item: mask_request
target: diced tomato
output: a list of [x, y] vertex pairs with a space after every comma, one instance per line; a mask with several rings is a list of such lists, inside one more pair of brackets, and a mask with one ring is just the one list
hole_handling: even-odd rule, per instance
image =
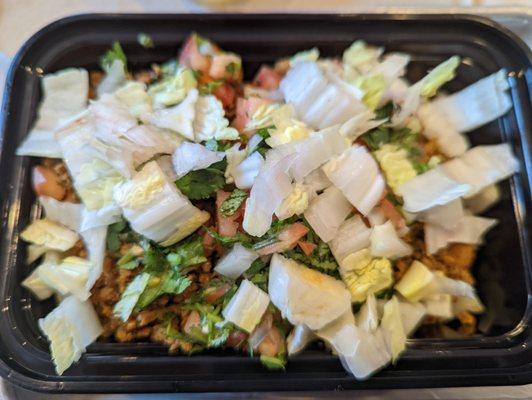
[[259, 344], [258, 348], [258, 352], [262, 355], [273, 357], [280, 353], [283, 347], [283, 338], [278, 328], [274, 326], [272, 326], [268, 333], [261, 343]]
[[197, 328], [201, 327], [201, 321], [199, 313], [196, 311], [192, 311], [188, 316], [183, 326], [183, 331], [188, 334], [191, 333], [193, 328]]
[[401, 214], [387, 198], [383, 198], [380, 203], [380, 208], [385, 217], [390, 220], [396, 229], [396, 230], [400, 231], [406, 227], [406, 223], [405, 220]]
[[306, 255], [308, 256], [316, 249], [317, 245], [311, 242], [305, 241], [298, 241], [297, 243], [298, 245], [305, 254]]
[[184, 65], [194, 70], [199, 71], [205, 74], [208, 74], [210, 69], [211, 63], [211, 57], [207, 55], [202, 55], [199, 50], [198, 45], [197, 39], [196, 35], [192, 34], [187, 40], [184, 45], [180, 53], [178, 61], [179, 61], [179, 64]]
[[241, 331], [234, 331], [229, 334], [228, 339], [227, 339], [225, 344], [227, 347], [234, 348], [240, 347], [243, 343], [247, 340], [248, 336], [247, 334]]
[[215, 249], [216, 245], [216, 241], [210, 234], [205, 231], [203, 234], [203, 238], [202, 238], [205, 255], [207, 257], [211, 256]]
[[309, 230], [304, 224], [297, 222], [290, 225], [280, 232], [278, 236], [279, 241], [273, 244], [258, 250], [257, 253], [262, 256], [275, 253], [279, 253], [293, 248], [295, 247], [300, 238], [301, 238], [307, 234]]
[[241, 76], [241, 59], [237, 55], [229, 53], [222, 53], [213, 56], [211, 65], [209, 71], [209, 75], [214, 79], [220, 79], [232, 81], [238, 81]]
[[282, 77], [281, 75], [269, 66], [263, 65], [259, 70], [254, 79], [253, 83], [263, 89], [270, 90], [274, 90], [278, 88]]
[[65, 196], [66, 190], [60, 183], [59, 178], [55, 172], [51, 169], [40, 165], [35, 167], [32, 172], [32, 183], [35, 193], [39, 196], [48, 196], [53, 198], [57, 200], [62, 200]]
[[235, 88], [228, 83], [224, 83], [213, 91], [213, 95], [222, 102], [224, 109], [232, 109], [235, 107], [236, 93]]
[[224, 236], [235, 236], [238, 230], [239, 224], [237, 220], [240, 216], [240, 209], [234, 214], [230, 216], [225, 216], [221, 213], [220, 209], [223, 203], [231, 194], [222, 190], [218, 190], [216, 197], [216, 214], [218, 233]]
[[223, 296], [229, 291], [230, 287], [229, 285], [224, 285], [209, 291], [205, 296], [205, 301], [210, 304], [214, 303], [217, 300]]
[[242, 98], [238, 98], [236, 104], [236, 117], [233, 122], [233, 126], [242, 133], [246, 135], [249, 139], [254, 133], [253, 131], [244, 131], [247, 124], [252, 118], [256, 111], [263, 105], [268, 105], [272, 103], [272, 101], [267, 99], [263, 99], [258, 97], [251, 97], [247, 99]]

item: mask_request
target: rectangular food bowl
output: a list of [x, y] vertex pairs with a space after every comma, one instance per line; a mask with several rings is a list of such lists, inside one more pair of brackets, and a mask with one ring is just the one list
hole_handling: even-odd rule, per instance
[[[521, 384], [532, 382], [531, 244], [532, 212], [531, 189], [531, 136], [532, 112], [529, 93], [532, 80], [530, 51], [521, 41], [505, 29], [486, 19], [462, 15], [106, 15], [79, 15], [63, 19], [44, 28], [25, 43], [16, 56], [8, 77], [3, 108], [3, 136], [0, 140], [0, 302], [0, 374], [15, 384], [32, 390], [52, 392], [162, 392], [315, 390]], [[168, 355], [166, 347], [147, 343], [126, 344], [96, 343], [62, 376], [56, 376], [46, 342], [36, 322], [54, 307], [53, 301], [37, 302], [19, 284], [34, 266], [25, 265], [25, 246], [19, 239], [19, 233], [32, 217], [31, 212], [35, 199], [30, 183], [31, 167], [39, 161], [34, 158], [15, 156], [15, 150], [33, 123], [40, 94], [39, 75], [68, 67], [98, 68], [99, 58], [114, 40], [121, 42], [132, 68], [142, 68], [174, 57], [185, 38], [193, 30], [220, 44], [222, 48], [242, 55], [246, 77], [250, 79], [262, 63], [272, 63], [278, 59], [315, 46], [326, 56], [338, 56], [354, 40], [361, 39], [392, 51], [406, 52], [412, 56], [408, 77], [415, 82], [428, 70], [452, 55], [460, 55], [463, 59], [455, 79], [444, 88], [448, 91], [456, 91], [502, 68], [507, 68], [514, 107], [506, 116], [469, 134], [473, 145], [510, 142], [522, 166], [520, 173], [502, 184], [502, 200], [488, 215], [500, 221], [486, 239], [487, 245], [481, 248], [474, 270], [480, 295], [488, 310], [481, 323], [487, 333], [468, 339], [412, 339], [403, 357], [395, 365], [360, 383], [346, 373], [336, 357], [316, 347], [290, 359], [285, 373], [266, 371], [257, 359], [229, 352], [213, 352], [196, 356]], [[156, 45], [154, 49], [145, 50], [135, 41], [139, 31], [150, 34]]]

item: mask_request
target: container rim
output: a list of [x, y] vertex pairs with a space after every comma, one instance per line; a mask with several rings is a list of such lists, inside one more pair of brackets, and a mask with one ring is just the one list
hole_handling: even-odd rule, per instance
[[[87, 13], [74, 15], [62, 18], [42, 28], [28, 39], [17, 52], [12, 61], [6, 80], [6, 86], [3, 98], [0, 143], [0, 162], [5, 152], [3, 134], [5, 130], [8, 116], [7, 112], [10, 101], [15, 73], [26, 53], [43, 35], [62, 27], [97, 18], [111, 20], [118, 18], [141, 21], [175, 17], [210, 20], [245, 20], [250, 18], [268, 20], [279, 20], [289, 18], [295, 18], [311, 20], [325, 18], [334, 20], [349, 19], [389, 21], [398, 20], [439, 21], [450, 22], [454, 21], [467, 22], [495, 32], [513, 42], [526, 57], [529, 64], [532, 64], [532, 50], [515, 34], [505, 27], [486, 17], [468, 14], [370, 14], [362, 14], [346, 13], [336, 14], [320, 13], [316, 14], [278, 13], [271, 14], [267, 13], [253, 14], [227, 13], [202, 14], [198, 13], [187, 13], [167, 14], [157, 13], [153, 14], [119, 13]], [[66, 380], [48, 381], [34, 378], [23, 374], [15, 370], [11, 370], [4, 360], [0, 358], [0, 375], [5, 376], [7, 380], [19, 386], [34, 390], [45, 391], [66, 390], [71, 392], [77, 390], [76, 386], [79, 382]], [[532, 313], [530, 298], [523, 317], [518, 325], [504, 336], [508, 335], [516, 339], [523, 334], [526, 326], [524, 319]], [[517, 381], [524, 382], [532, 378], [532, 371], [515, 371], [514, 376]], [[501, 341], [503, 336], [495, 336], [487, 339]], [[102, 378], [89, 382], [111, 382]], [[531, 344], [531, 340], [528, 336], [524, 342]], [[146, 381], [141, 384], [146, 386]]]

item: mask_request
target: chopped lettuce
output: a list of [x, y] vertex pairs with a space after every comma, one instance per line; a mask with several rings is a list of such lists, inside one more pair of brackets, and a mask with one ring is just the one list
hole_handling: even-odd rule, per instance
[[460, 57], [456, 56], [453, 56], [436, 67], [427, 74], [419, 83], [421, 86], [421, 95], [427, 97], [431, 97], [435, 96], [440, 87], [449, 81], [455, 78], [455, 72], [461, 61]]
[[248, 280], [243, 280], [240, 285], [237, 291], [223, 310], [222, 313], [225, 319], [231, 322], [243, 330], [250, 334], [260, 321], [268, 306], [270, 301], [269, 295]]
[[374, 154], [379, 164], [385, 175], [387, 184], [395, 191], [402, 184], [417, 176], [417, 172], [409, 157], [407, 150], [396, 145], [390, 144], [385, 144], [378, 149]]
[[292, 56], [289, 61], [291, 67], [292, 67], [298, 63], [304, 61], [317, 61], [319, 58], [320, 53], [318, 49], [314, 47], [308, 50], [301, 51]]
[[114, 190], [114, 199], [122, 208], [123, 214], [134, 230], [150, 239], [158, 242], [165, 246], [175, 243], [192, 233], [197, 229], [210, 217], [208, 213], [200, 210], [194, 206], [189, 201], [166, 176], [159, 166], [154, 160], [145, 165], [131, 180], [117, 186]]
[[151, 85], [148, 90], [148, 95], [152, 98], [155, 108], [162, 108], [172, 106], [177, 104], [184, 100], [190, 90], [197, 87], [197, 81], [192, 70], [188, 68], [181, 67], [176, 70], [174, 75], [170, 76], [165, 76], [162, 80]]
[[394, 259], [407, 256], [411, 254], [413, 250], [407, 243], [400, 239], [391, 221], [388, 221], [383, 224], [374, 226], [370, 236], [370, 250], [373, 257], [382, 257], [390, 259]]
[[352, 206], [339, 189], [333, 186], [328, 188], [311, 202], [304, 214], [306, 220], [323, 242], [330, 242], [336, 235], [341, 225], [347, 217], [352, 211]]
[[60, 260], [60, 256], [57, 252], [47, 251], [45, 255], [42, 263], [27, 277], [22, 281], [21, 285], [27, 289], [39, 300], [44, 300], [50, 297], [54, 294], [53, 290], [39, 277], [39, 268], [44, 265], [57, 265], [61, 262]]
[[139, 118], [145, 114], [152, 112], [152, 100], [146, 91], [146, 87], [142, 82], [130, 81], [113, 93], [119, 101], [126, 105], [131, 115]]
[[281, 312], [284, 318], [288, 319], [293, 325], [304, 324], [313, 330], [320, 329], [343, 314], [351, 308], [350, 294], [343, 283], [334, 278], [307, 267], [293, 260], [284, 257], [278, 254], [274, 254], [271, 261], [268, 284], [268, 290], [272, 302]]
[[123, 321], [127, 321], [139, 299], [147, 287], [151, 279], [151, 275], [147, 273], [141, 273], [134, 278], [127, 286], [120, 299], [115, 305], [112, 313]]
[[393, 284], [392, 267], [391, 262], [385, 258], [373, 258], [369, 249], [364, 249], [354, 253], [350, 254], [340, 262], [340, 274], [351, 294], [351, 300], [356, 303], [365, 301], [368, 295], [372, 293], [376, 294], [389, 287]]
[[308, 208], [309, 204], [309, 193], [304, 185], [300, 183], [295, 183], [291, 192], [283, 201], [274, 214], [281, 220], [289, 218], [295, 215], [301, 215]]
[[392, 362], [396, 361], [400, 355], [405, 350], [407, 337], [406, 335], [401, 316], [400, 305], [398, 300], [394, 295], [389, 301], [385, 303], [381, 323], [383, 333], [389, 349], [392, 355]]
[[215, 266], [214, 271], [231, 279], [236, 279], [246, 271], [259, 256], [256, 252], [243, 246], [239, 243], [236, 243], [230, 251], [221, 258]]
[[[344, 68], [348, 69], [353, 69], [359, 73], [366, 73], [376, 66], [379, 58], [383, 52], [383, 48], [368, 46], [363, 40], [357, 40], [350, 45], [350, 47], [345, 50], [342, 57]], [[351, 72], [346, 71], [346, 76], [348, 79]]]
[[323, 167], [324, 172], [334, 185], [339, 188], [350, 203], [358, 209], [363, 215], [367, 215], [380, 200], [385, 188], [385, 182], [383, 177], [376, 162], [364, 146], [359, 145], [355, 145], [347, 150], [340, 156], [332, 159]]
[[239, 138], [239, 134], [237, 130], [229, 126], [229, 121], [225, 118], [225, 114], [222, 103], [213, 95], [209, 95], [205, 96], [200, 96], [196, 104], [196, 116], [194, 120], [194, 129], [196, 141], [205, 141], [210, 139], [223, 140], [236, 140]]
[[39, 326], [50, 342], [50, 348], [52, 357], [58, 374], [60, 375], [75, 362], [78, 361], [88, 345], [95, 341], [103, 331], [97, 315], [90, 301], [81, 302], [73, 296], [69, 296], [63, 300], [53, 311], [44, 318], [39, 320]]
[[221, 161], [224, 157], [224, 153], [211, 151], [201, 144], [196, 143], [184, 142], [175, 150], [172, 156], [172, 161], [177, 178], [181, 178], [191, 171], [195, 171], [205, 169], [212, 165]]
[[83, 69], [68, 68], [52, 74], [45, 75], [41, 82], [43, 97], [37, 112], [38, 116], [35, 125], [17, 149], [16, 154], [22, 156], [36, 156], [58, 158], [62, 157], [62, 150], [54, 134], [78, 117], [87, 105], [89, 86], [88, 72]]
[[61, 225], [46, 219], [35, 220], [21, 232], [20, 236], [23, 240], [54, 250], [65, 251], [74, 246], [79, 239], [79, 235], [75, 232]]
[[70, 256], [62, 260], [59, 264], [49, 263], [44, 263], [39, 266], [36, 271], [38, 277], [49, 287], [61, 295], [65, 295], [72, 294], [82, 301], [87, 300], [90, 294], [86, 286], [89, 275], [92, 265], [90, 261], [78, 257]]

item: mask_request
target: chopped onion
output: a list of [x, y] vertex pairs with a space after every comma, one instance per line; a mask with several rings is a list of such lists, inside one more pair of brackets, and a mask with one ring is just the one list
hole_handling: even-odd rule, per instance
[[341, 225], [346, 218], [352, 211], [352, 207], [340, 190], [335, 187], [330, 187], [312, 201], [307, 209], [304, 213], [305, 218], [315, 232], [324, 242], [328, 242], [335, 238]]
[[251, 266], [251, 265], [259, 256], [255, 251], [246, 248], [239, 243], [236, 243], [231, 250], [220, 259], [214, 269], [216, 272], [232, 279], [236, 279]]
[[332, 186], [332, 184], [325, 174], [321, 168], [317, 168], [306, 176], [303, 181], [304, 185], [310, 193], [316, 193], [322, 191], [328, 187]]
[[395, 229], [390, 220], [382, 225], [375, 226], [371, 232], [370, 239], [370, 244], [371, 254], [376, 257], [382, 257], [392, 259], [403, 257], [411, 254], [413, 250], [410, 246], [398, 237]]
[[256, 350], [266, 337], [270, 331], [273, 325], [273, 315], [270, 313], [266, 313], [262, 321], [253, 331], [248, 338], [248, 344], [252, 349]]
[[323, 167], [324, 172], [334, 185], [341, 190], [344, 195], [363, 215], [367, 215], [380, 200], [384, 191], [385, 183], [377, 164], [364, 146], [356, 145], [347, 150], [341, 155], [330, 161]]

